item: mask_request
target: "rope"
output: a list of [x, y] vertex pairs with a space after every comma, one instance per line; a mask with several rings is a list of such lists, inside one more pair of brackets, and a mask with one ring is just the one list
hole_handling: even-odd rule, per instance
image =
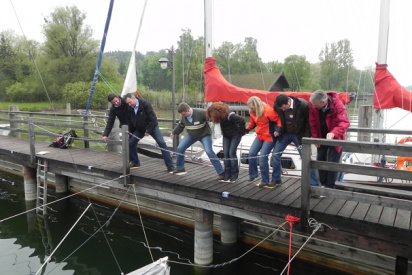
[[112, 93], [116, 93], [117, 92], [116, 89], [112, 88], [114, 87], [112, 86], [111, 85], [99, 70], [98, 73], [99, 76], [110, 90]]
[[63, 242], [76, 225], [84, 215], [89, 208], [90, 208], [91, 204], [90, 203], [86, 209], [85, 209], [81, 215], [73, 225], [71, 228], [66, 234], [60, 242], [49, 256], [42, 265], [36, 273], [35, 275], [39, 274], [39, 273], [47, 263], [48, 263], [52, 256], [59, 247]]
[[285, 219], [285, 220], [289, 222], [290, 228], [290, 232], [289, 249], [289, 258], [288, 269], [288, 273], [289, 275], [290, 267], [291, 255], [292, 237], [292, 232], [293, 224], [300, 221], [300, 218], [297, 218], [292, 216], [288, 214]]
[[189, 264], [186, 263], [169, 260], [168, 261], [168, 262], [173, 263], [190, 266], [204, 268], [215, 268], [222, 267], [226, 265], [231, 264], [239, 260], [245, 256], [252, 251], [262, 243], [265, 241], [275, 233], [287, 223], [288, 222], [285, 222], [278, 226], [278, 228], [271, 233], [254, 246], [248, 250], [239, 257], [237, 257], [231, 260], [220, 264], [212, 265], [206, 265], [208, 266], [203, 265], [199, 265], [191, 263]]
[[315, 227], [315, 228], [312, 233], [302, 246], [299, 249], [289, 262], [287, 264], [280, 274], [280, 275], [284, 274], [283, 273], [293, 260], [303, 248], [307, 243], [313, 236], [318, 230], [324, 226], [326, 226], [331, 229], [332, 229], [331, 227], [326, 224], [322, 223], [318, 223], [315, 219], [311, 218], [308, 219], [309, 227]]
[[100, 227], [86, 240], [73, 251], [52, 269], [49, 273], [50, 273], [62, 263], [63, 263], [76, 252], [93, 237], [94, 237], [101, 229], [103, 233], [105, 237], [116, 263], [117, 264], [120, 271], [122, 273], [121, 267], [120, 266], [116, 258], [108, 240], [103, 230], [102, 229], [105, 226], [109, 226], [110, 222], [117, 211], [120, 207], [120, 206], [123, 202], [130, 189], [129, 187], [123, 197], [120, 201], [118, 205], [109, 218], [109, 219], [102, 225], [101, 226], [99, 222]]
[[138, 211], [139, 217], [142, 227], [142, 228], [144, 235], [146, 243], [146, 245], [148, 248], [148, 250], [152, 260], [153, 263], [154, 261], [154, 260], [153, 256], [151, 252], [151, 248], [150, 248], [146, 233], [144, 226], [144, 225], [140, 211], [140, 208], [138, 203], [137, 194], [135, 189], [135, 185], [133, 184], [134, 195], [135, 195], [136, 204]]

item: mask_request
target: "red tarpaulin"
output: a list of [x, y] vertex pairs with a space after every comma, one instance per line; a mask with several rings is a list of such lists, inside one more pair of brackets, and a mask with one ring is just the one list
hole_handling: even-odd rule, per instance
[[396, 107], [406, 110], [411, 111], [412, 109], [412, 99], [411, 92], [401, 86], [398, 82], [393, 76], [387, 69], [388, 65], [384, 64], [376, 64], [375, 81], [374, 106], [375, 109], [390, 109]]
[[[226, 80], [221, 74], [220, 70], [216, 66], [215, 58], [210, 57], [205, 60], [205, 67], [204, 71], [205, 75], [205, 102], [215, 102], [219, 101], [228, 102], [240, 102], [247, 104], [248, 99], [252, 96], [257, 96], [264, 102], [273, 105], [278, 94], [285, 94], [288, 96], [292, 96], [305, 99], [308, 103], [312, 93], [292, 92], [272, 92], [252, 89], [248, 89], [235, 86], [228, 82]], [[350, 100], [350, 97], [348, 93], [339, 93], [340, 100], [345, 104], [349, 104]]]

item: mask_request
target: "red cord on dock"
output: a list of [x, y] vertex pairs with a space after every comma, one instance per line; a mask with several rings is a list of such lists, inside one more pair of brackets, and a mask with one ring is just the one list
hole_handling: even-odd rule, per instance
[[288, 214], [285, 218], [285, 220], [289, 222], [290, 228], [290, 235], [289, 252], [289, 256], [288, 273], [286, 274], [289, 274], [290, 269], [291, 251], [292, 232], [293, 224], [300, 221], [300, 218], [294, 217], [292, 215]]

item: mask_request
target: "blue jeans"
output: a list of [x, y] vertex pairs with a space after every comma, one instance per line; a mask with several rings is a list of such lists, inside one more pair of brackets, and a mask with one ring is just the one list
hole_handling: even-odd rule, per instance
[[301, 150], [299, 147], [300, 145], [297, 138], [295, 134], [283, 133], [281, 139], [278, 138], [272, 154], [272, 169], [273, 167], [272, 181], [280, 181], [281, 179], [282, 170], [281, 159], [282, 153], [291, 142], [293, 142], [297, 148], [300, 155], [301, 155]]
[[[341, 158], [342, 150], [338, 153], [335, 149], [334, 146], [322, 146], [318, 148], [317, 149], [317, 160], [320, 161], [325, 161], [339, 163]], [[335, 188], [335, 184], [337, 177], [338, 172], [325, 170], [319, 170], [319, 179], [322, 185], [329, 188]]]
[[[153, 132], [150, 134], [157, 143], [158, 145], [161, 149], [162, 154], [166, 167], [170, 167], [173, 166], [172, 158], [165, 142], [162, 134], [158, 126], [156, 126]], [[142, 132], [138, 130], [136, 130], [131, 137], [129, 141], [129, 155], [130, 161], [140, 165], [140, 161], [139, 161], [137, 152], [136, 147], [139, 141], [145, 136], [145, 132]]]
[[224, 171], [220, 162], [220, 161], [214, 152], [212, 146], [212, 138], [210, 135], [204, 137], [200, 140], [196, 140], [191, 138], [187, 133], [182, 140], [180, 142], [177, 148], [176, 169], [180, 170], [184, 168], [184, 154], [187, 148], [188, 148], [197, 141], [200, 141], [202, 144], [206, 153], [215, 169], [218, 174], [222, 174]]
[[260, 171], [262, 179], [261, 181], [262, 185], [267, 185], [269, 182], [269, 171], [268, 156], [273, 148], [275, 143], [271, 142], [262, 141], [257, 138], [256, 137], [250, 148], [249, 155], [250, 159], [249, 160], [249, 177], [252, 179], [258, 177], [257, 163], [257, 159], [256, 157], [260, 151], [259, 161]]
[[235, 135], [237, 136], [229, 137], [223, 137], [224, 162], [225, 178], [228, 179], [237, 179], [239, 174], [239, 168], [237, 154], [237, 148], [241, 140], [242, 136], [240, 135]]

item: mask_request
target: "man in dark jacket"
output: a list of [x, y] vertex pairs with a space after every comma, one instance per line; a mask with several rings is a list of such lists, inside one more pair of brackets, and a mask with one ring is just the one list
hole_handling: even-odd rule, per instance
[[145, 136], [151, 135], [157, 143], [161, 150], [164, 161], [168, 171], [170, 172], [175, 170], [170, 153], [165, 142], [162, 134], [158, 126], [157, 118], [149, 102], [145, 100], [136, 98], [134, 94], [129, 93], [124, 96], [125, 102], [129, 105], [128, 114], [128, 120], [129, 131], [132, 135], [129, 142], [130, 169], [135, 169], [141, 167], [136, 148], [138, 142]]
[[102, 139], [104, 143], [105, 142], [106, 142], [111, 131], [113, 127], [116, 117], [119, 119], [120, 125], [120, 126], [125, 125], [127, 124], [127, 120], [128, 106], [121, 97], [113, 93], [108, 95], [108, 101], [112, 103], [112, 105], [109, 111], [109, 114], [105, 130], [104, 131]]
[[[272, 156], [272, 161], [273, 171], [271, 185], [277, 185], [282, 183], [281, 178], [282, 171], [281, 158], [282, 153], [289, 144], [293, 142], [297, 148], [300, 155], [301, 155], [300, 145], [301, 145], [303, 137], [310, 137], [309, 118], [309, 104], [303, 99], [290, 96], [291, 97], [281, 94], [276, 97], [275, 103], [273, 107], [280, 117], [281, 123], [282, 133], [274, 132], [274, 135], [277, 139]], [[272, 127], [270, 127], [270, 132], [273, 133]]]

